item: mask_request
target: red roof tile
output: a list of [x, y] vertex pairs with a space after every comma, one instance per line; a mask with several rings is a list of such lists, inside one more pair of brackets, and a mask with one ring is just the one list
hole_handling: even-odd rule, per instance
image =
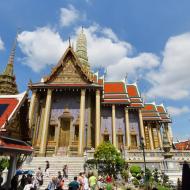
[[127, 93], [126, 86], [124, 82], [104, 82], [103, 100], [103, 103], [108, 103], [112, 104], [114, 103], [119, 104], [117, 103], [122, 104], [129, 104], [130, 102], [130, 100]]
[[104, 91], [105, 95], [107, 93], [112, 93], [116, 94], [118, 93], [123, 94], [121, 93], [126, 93], [126, 90], [123, 82], [105, 82], [104, 85]]
[[140, 97], [138, 93], [137, 86], [135, 85], [129, 85], [128, 83], [127, 88], [127, 89], [129, 97]]

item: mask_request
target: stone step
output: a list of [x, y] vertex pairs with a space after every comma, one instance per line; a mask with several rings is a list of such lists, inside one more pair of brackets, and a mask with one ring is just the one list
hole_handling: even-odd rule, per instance
[[[63, 167], [66, 163], [68, 167], [68, 179], [65, 180], [64, 187], [65, 185], [64, 189], [68, 189], [68, 183], [73, 180], [74, 176], [76, 176], [81, 172], [83, 171], [84, 159], [84, 157], [72, 157], [64, 156], [60, 155], [62, 156], [44, 157], [33, 157], [30, 163], [26, 162], [24, 162], [23, 166], [23, 170], [30, 170], [37, 171], [38, 167], [41, 167], [42, 171], [42, 173], [45, 169], [46, 164], [46, 160], [48, 160], [50, 164], [49, 172], [50, 176], [50, 177], [46, 177], [44, 174], [44, 180], [43, 184], [40, 188], [40, 190], [47, 188], [49, 181], [51, 181], [51, 177], [56, 176], [57, 176], [59, 170], [62, 174]], [[71, 152], [74, 154], [77, 152]], [[78, 150], [77, 153], [78, 155]]]

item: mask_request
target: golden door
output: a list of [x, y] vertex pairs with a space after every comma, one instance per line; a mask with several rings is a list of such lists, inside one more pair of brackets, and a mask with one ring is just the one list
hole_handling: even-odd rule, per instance
[[59, 147], [62, 147], [69, 146], [70, 134], [70, 121], [64, 120], [62, 120], [61, 123], [60, 133], [59, 140]]
[[133, 134], [135, 135], [131, 135], [131, 148], [135, 149], [136, 147], [137, 149], [137, 135]]
[[123, 135], [118, 135], [118, 149], [120, 149], [123, 145]]

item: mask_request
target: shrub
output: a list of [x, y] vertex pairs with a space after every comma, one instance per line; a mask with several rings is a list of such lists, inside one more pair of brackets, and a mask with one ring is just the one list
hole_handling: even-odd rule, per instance
[[132, 175], [133, 174], [135, 173], [136, 175], [140, 173], [141, 173], [141, 167], [138, 165], [133, 165], [130, 167], [130, 171]]
[[135, 186], [139, 186], [140, 183], [139, 182], [135, 177], [132, 181]]

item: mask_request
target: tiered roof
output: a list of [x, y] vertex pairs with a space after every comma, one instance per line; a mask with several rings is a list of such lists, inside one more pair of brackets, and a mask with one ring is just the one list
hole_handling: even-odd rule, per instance
[[144, 107], [142, 110], [142, 116], [144, 121], [159, 121], [163, 123], [171, 123], [171, 119], [166, 110], [165, 109], [165, 108], [163, 104], [159, 105], [157, 105], [154, 103], [146, 103], [145, 102]]
[[112, 103], [117, 104], [128, 104], [128, 105], [130, 104], [130, 100], [128, 95], [125, 83], [121, 81], [122, 82], [104, 82], [103, 95], [103, 103], [114, 104]]
[[163, 104], [159, 105], [157, 105], [157, 109], [162, 120], [162, 122], [171, 123], [171, 119]]
[[144, 108], [142, 108], [142, 116], [144, 121], [161, 121], [161, 118], [157, 109], [157, 107], [155, 103], [145, 103], [144, 106]]
[[141, 97], [136, 83], [132, 84], [127, 84], [127, 89], [130, 100], [131, 104], [130, 102], [130, 107], [133, 108], [140, 108], [144, 107], [143, 102]]

